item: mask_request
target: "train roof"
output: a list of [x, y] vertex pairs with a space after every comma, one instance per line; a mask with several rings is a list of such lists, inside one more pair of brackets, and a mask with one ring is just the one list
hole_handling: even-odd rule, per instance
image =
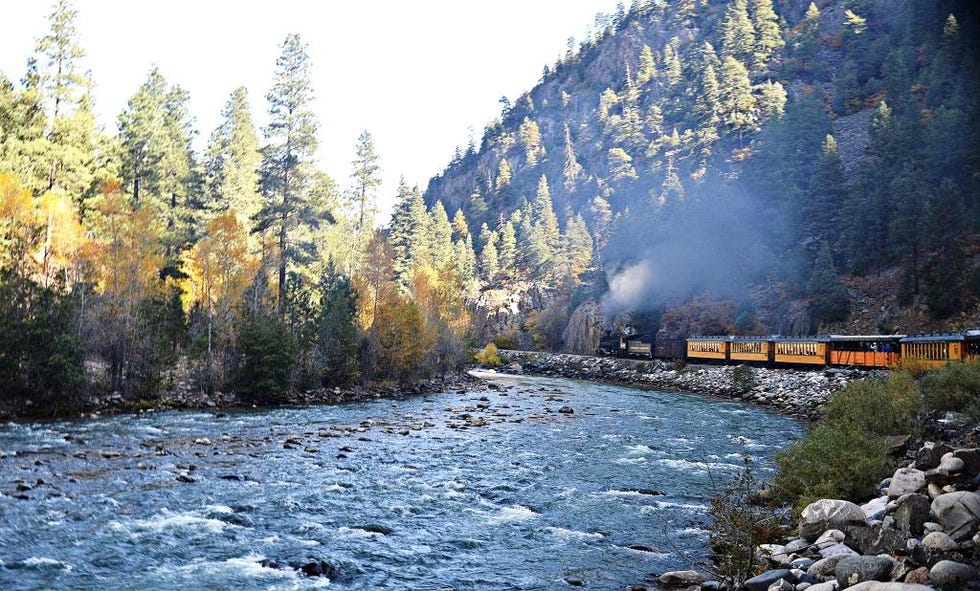
[[831, 334], [829, 337], [831, 341], [898, 341], [908, 336], [904, 334], [878, 334], [856, 335], [843, 335]]
[[689, 336], [687, 340], [715, 341], [730, 341], [737, 337], [722, 335], [701, 335], [699, 336]]
[[958, 332], [946, 332], [912, 335], [907, 336], [901, 339], [902, 343], [930, 342], [948, 342], [980, 339], [980, 329], [971, 329]]
[[832, 338], [829, 336], [800, 336], [796, 337], [792, 336], [774, 336], [771, 340], [783, 342], [827, 342]]

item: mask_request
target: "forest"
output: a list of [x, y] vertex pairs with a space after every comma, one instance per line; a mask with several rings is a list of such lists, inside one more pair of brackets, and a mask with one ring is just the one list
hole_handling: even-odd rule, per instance
[[[236, 391], [245, 402], [274, 403], [290, 391], [373, 383], [406, 384], [458, 370], [483, 344], [591, 352], [602, 330], [629, 324], [642, 331], [671, 333], [808, 334], [844, 326], [882, 332], [980, 323], [980, 112], [977, 105], [976, 7], [965, 1], [893, 3], [882, 0], [716, 0], [636, 1], [610, 15], [597, 15], [594, 28], [545, 68], [537, 85], [513, 101], [501, 98], [501, 115], [487, 125], [481, 141], [460, 149], [424, 190], [401, 183], [391, 221], [375, 229], [381, 163], [369, 131], [362, 133], [344, 186], [317, 167], [318, 129], [306, 42], [294, 34], [285, 39], [275, 60], [275, 83], [259, 101], [245, 87], [233, 91], [201, 154], [193, 150], [197, 130], [188, 112], [189, 92], [152, 67], [109, 132], [96, 125], [92, 77], [78, 67], [85, 54], [76, 30], [77, 11], [65, 0], [56, 4], [20, 81], [0, 75], [0, 329], [0, 389], [5, 399], [59, 414], [81, 406], [91, 392], [111, 392], [132, 400], [151, 400], [186, 376], [199, 391]], [[516, 314], [500, 314], [500, 296], [520, 300]], [[253, 101], [269, 114], [261, 130], [252, 120]], [[881, 308], [869, 318], [861, 308]]]

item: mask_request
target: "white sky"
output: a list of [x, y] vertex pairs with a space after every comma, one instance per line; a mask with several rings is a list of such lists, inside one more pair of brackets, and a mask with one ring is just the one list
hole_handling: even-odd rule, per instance
[[[499, 98], [504, 95], [513, 100], [540, 80], [543, 67], [565, 52], [567, 38], [583, 39], [597, 12], [614, 13], [618, 0], [367, 0], [344, 2], [329, 0], [277, 0], [261, 2], [244, 0], [74, 0], [80, 42], [87, 55], [82, 68], [91, 70], [95, 85], [95, 103], [100, 122], [108, 132], [115, 133], [117, 117], [155, 63], [168, 80], [189, 90], [191, 111], [199, 134], [195, 146], [202, 150], [232, 90], [246, 85], [257, 124], [265, 124], [268, 92], [285, 35], [296, 31], [308, 45], [320, 128], [320, 164], [343, 188], [348, 185], [356, 138], [366, 128], [372, 135], [384, 169], [380, 198], [385, 222], [400, 176], [424, 190], [429, 178], [441, 171], [450, 160], [457, 145], [465, 149], [471, 131], [478, 144], [485, 125], [500, 113]], [[0, 73], [18, 83], [38, 38], [46, 33], [53, 0], [0, 0], [3, 28], [0, 38]]]

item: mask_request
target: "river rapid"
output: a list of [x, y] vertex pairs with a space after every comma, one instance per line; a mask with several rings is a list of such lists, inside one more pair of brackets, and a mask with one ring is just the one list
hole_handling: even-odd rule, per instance
[[163, 412], [62, 422], [0, 425], [0, 589], [143, 590], [213, 589], [260, 590], [346, 589], [453, 590], [620, 589], [643, 581], [648, 574], [691, 567], [681, 554], [704, 557], [708, 533], [707, 498], [742, 467], [742, 454], [752, 457], [757, 475], [771, 470], [771, 455], [802, 434], [800, 425], [789, 419], [736, 403], [676, 393], [664, 393], [567, 380], [495, 375], [476, 390], [343, 405], [228, 412]]

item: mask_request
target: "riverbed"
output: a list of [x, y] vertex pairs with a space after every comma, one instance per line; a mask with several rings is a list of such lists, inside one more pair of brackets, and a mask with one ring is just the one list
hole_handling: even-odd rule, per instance
[[736, 402], [559, 379], [491, 375], [483, 388], [397, 400], [381, 400], [343, 405], [216, 412], [160, 412], [72, 421], [0, 425], [0, 589], [176, 589], [302, 590], [329, 586], [335, 589], [621, 589], [651, 574], [691, 567], [685, 556], [703, 558], [708, 534], [708, 497], [741, 469], [744, 455], [752, 458], [755, 472], [764, 477], [771, 469], [771, 455], [802, 434], [796, 421]]

